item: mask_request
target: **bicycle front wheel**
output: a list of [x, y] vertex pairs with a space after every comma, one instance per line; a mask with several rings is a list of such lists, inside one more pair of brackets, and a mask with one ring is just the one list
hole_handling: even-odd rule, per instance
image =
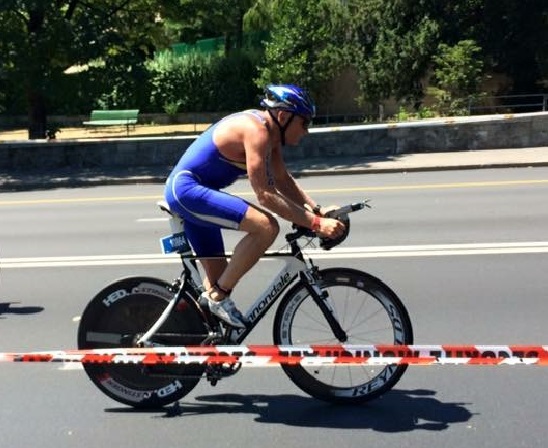
[[[349, 338], [344, 344], [363, 345], [392, 344], [396, 345], [413, 344], [412, 326], [406, 308], [394, 292], [378, 279], [364, 272], [343, 268], [334, 268], [320, 271], [322, 290], [327, 292], [337, 318]], [[337, 366], [320, 366], [282, 365], [283, 370], [296, 385], [311, 396], [325, 401], [343, 403], [361, 403], [378, 397], [393, 387], [405, 372], [408, 365], [371, 366], [346, 364]], [[322, 312], [304, 285], [298, 284], [284, 296], [277, 311], [274, 323], [274, 344], [283, 345], [340, 344], [334, 335]]]

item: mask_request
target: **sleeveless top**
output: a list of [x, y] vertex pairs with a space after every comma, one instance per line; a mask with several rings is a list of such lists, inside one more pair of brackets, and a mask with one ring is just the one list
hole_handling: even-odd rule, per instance
[[249, 114], [259, 119], [262, 123], [266, 124], [264, 118], [260, 116], [257, 110], [248, 110], [229, 115], [213, 125], [198, 137], [187, 149], [182, 156], [170, 175], [173, 178], [180, 174], [187, 173], [195, 178], [200, 184], [210, 188], [218, 190], [232, 184], [240, 176], [246, 174], [246, 167], [245, 162], [237, 162], [226, 158], [219, 151], [213, 140], [213, 134], [218, 125], [228, 118], [243, 114]]

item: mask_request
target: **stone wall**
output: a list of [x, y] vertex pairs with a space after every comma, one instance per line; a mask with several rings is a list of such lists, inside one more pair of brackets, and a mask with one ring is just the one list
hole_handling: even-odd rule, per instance
[[[548, 146], [548, 112], [524, 114], [483, 116], [420, 121], [414, 122], [321, 128], [312, 128], [309, 136], [304, 138], [298, 147], [285, 151], [285, 157], [291, 159], [356, 157], [363, 158], [374, 156], [394, 157], [400, 154], [418, 152], [440, 152], [485, 149], [518, 148]], [[173, 165], [196, 136], [166, 137], [9, 142], [0, 143], [0, 170], [46, 170], [58, 168], [89, 168], [123, 166], [131, 167], [160, 165], [165, 166]]]

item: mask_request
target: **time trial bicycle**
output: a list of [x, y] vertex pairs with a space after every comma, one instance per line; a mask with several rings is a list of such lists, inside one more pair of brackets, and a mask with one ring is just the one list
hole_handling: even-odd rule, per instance
[[[171, 212], [164, 202], [159, 206], [169, 214], [172, 234], [162, 239], [163, 253], [179, 253], [182, 263], [182, 273], [171, 283], [157, 278], [138, 276], [120, 279], [102, 289], [88, 304], [81, 317], [78, 332], [78, 348], [86, 349], [213, 345], [232, 345], [242, 343], [268, 311], [277, 303], [273, 324], [273, 340], [276, 345], [331, 344], [380, 344], [409, 345], [413, 343], [413, 331], [407, 309], [395, 293], [379, 279], [363, 271], [341, 267], [321, 269], [314, 264], [310, 250], [305, 253], [304, 248], [314, 244], [318, 236], [309, 229], [293, 226], [293, 231], [284, 236], [288, 244], [278, 251], [265, 253], [264, 259], [282, 259], [285, 265], [245, 314], [248, 323], [246, 329], [234, 329], [210, 314], [207, 304], [199, 302], [203, 290], [201, 274], [194, 254], [185, 236], [183, 219]], [[220, 379], [236, 374], [240, 364], [200, 364], [196, 363], [155, 365], [104, 363], [84, 363], [84, 368], [91, 381], [105, 394], [118, 402], [138, 408], [158, 408], [177, 401], [189, 393], [204, 376], [214, 386]], [[301, 390], [318, 399], [341, 403], [361, 403], [377, 397], [394, 387], [408, 366], [404, 364], [351, 366], [347, 365], [313, 366], [281, 364], [282, 369]], [[320, 247], [328, 250], [346, 237], [350, 229], [349, 213], [368, 207], [365, 201], [344, 206], [331, 213], [332, 217], [344, 220], [347, 234], [338, 240], [320, 239]]]

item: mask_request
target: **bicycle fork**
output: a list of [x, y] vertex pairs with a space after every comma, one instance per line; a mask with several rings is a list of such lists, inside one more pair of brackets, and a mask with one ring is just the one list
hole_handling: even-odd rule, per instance
[[316, 304], [317, 304], [335, 336], [341, 344], [348, 340], [348, 335], [343, 329], [336, 314], [334, 304], [327, 291], [321, 289], [321, 283], [322, 279], [317, 266], [315, 266], [305, 271], [301, 271], [301, 280]]

